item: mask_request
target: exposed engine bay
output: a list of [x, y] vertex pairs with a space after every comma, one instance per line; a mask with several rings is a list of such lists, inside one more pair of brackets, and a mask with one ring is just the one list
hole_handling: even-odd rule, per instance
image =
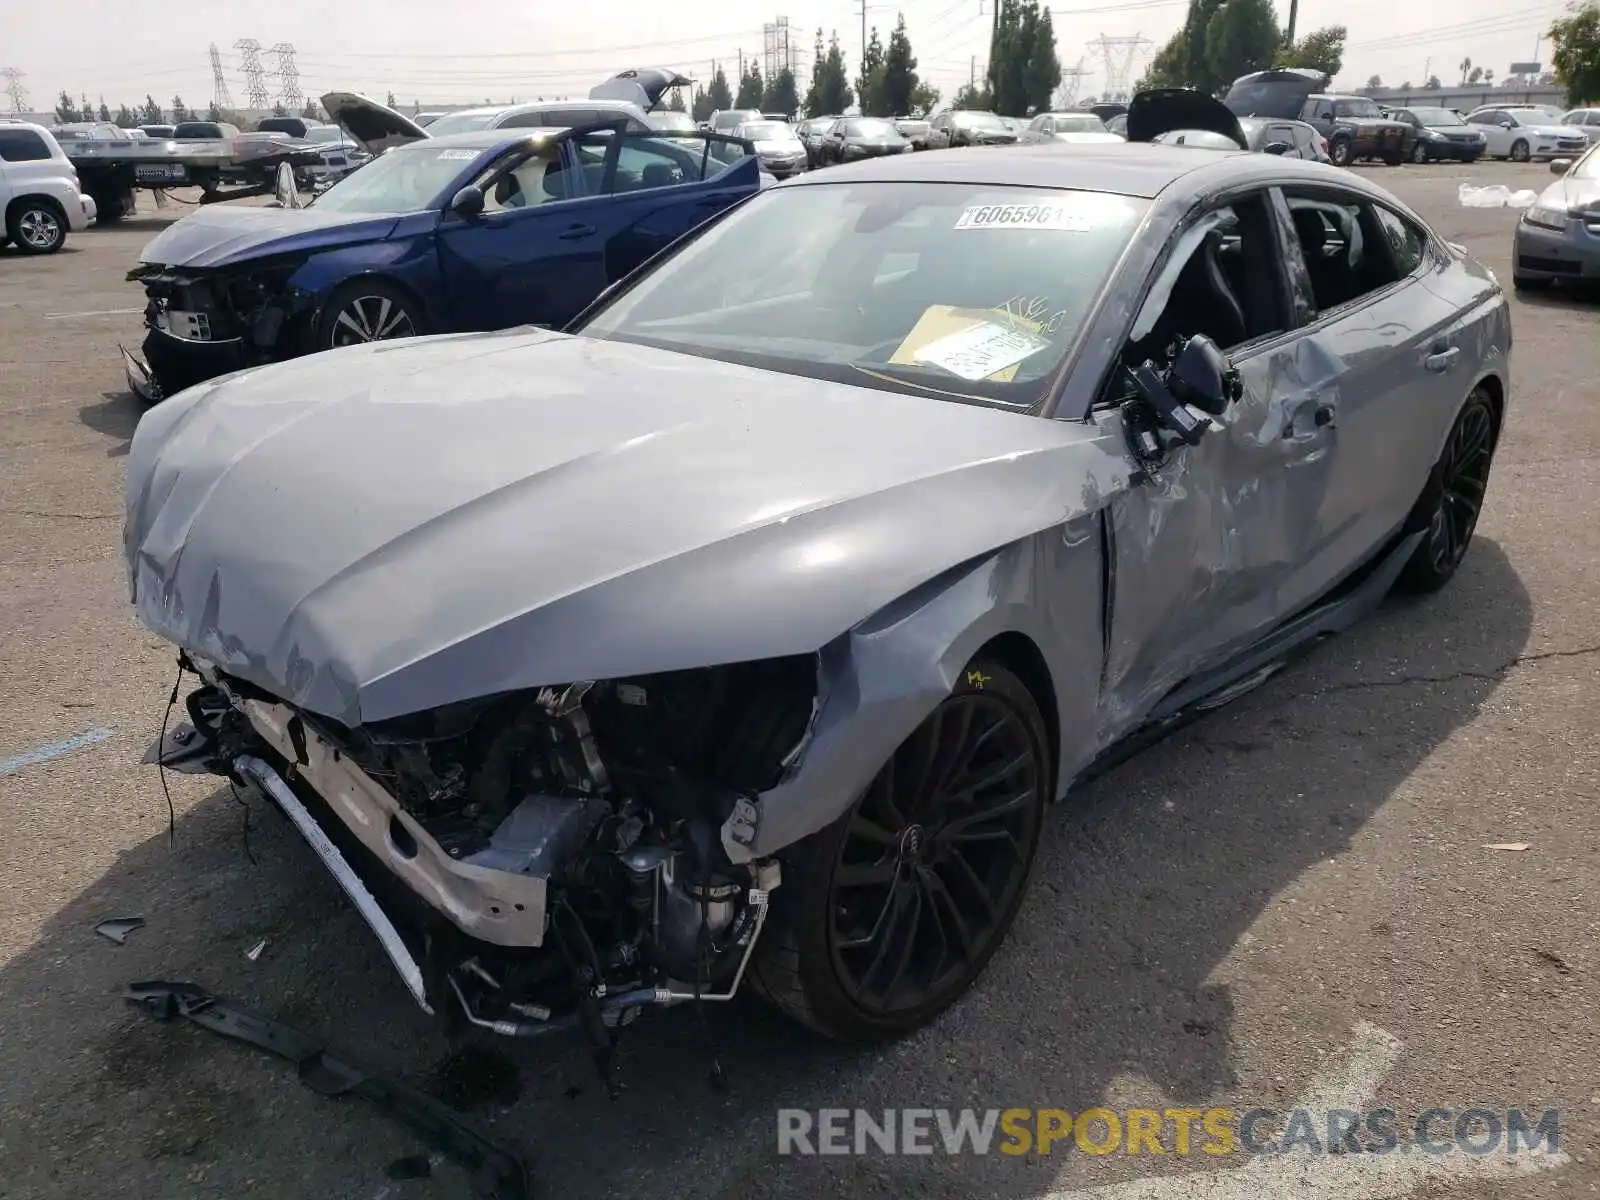
[[185, 700], [191, 723], [176, 728], [146, 760], [250, 782], [280, 805], [355, 901], [423, 1008], [513, 1037], [582, 1025], [600, 1046], [643, 1006], [734, 996], [765, 920], [768, 894], [781, 882], [777, 860], [730, 863], [718, 832], [741, 803], [780, 780], [809, 736], [817, 691], [817, 660], [806, 656], [504, 694], [354, 729], [306, 713], [186, 655], [179, 662], [203, 681]]

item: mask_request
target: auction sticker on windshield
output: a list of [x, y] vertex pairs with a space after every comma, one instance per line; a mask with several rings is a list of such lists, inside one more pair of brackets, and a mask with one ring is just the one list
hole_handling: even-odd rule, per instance
[[1018, 329], [995, 323], [985, 323], [941, 338], [917, 350], [914, 356], [917, 361], [935, 365], [963, 379], [975, 381], [989, 378], [1049, 347], [1051, 342]]
[[955, 224], [954, 229], [975, 229], [1008, 228], [1086, 232], [1092, 225], [1082, 214], [1071, 211], [1067, 206], [1051, 204], [994, 204], [969, 206], [962, 211]]
[[439, 152], [436, 161], [446, 161], [450, 160], [467, 161], [475, 159], [479, 156], [480, 151], [469, 149], [446, 149]]

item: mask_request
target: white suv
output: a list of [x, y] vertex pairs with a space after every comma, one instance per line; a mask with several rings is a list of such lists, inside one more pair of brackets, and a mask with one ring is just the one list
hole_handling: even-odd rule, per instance
[[51, 254], [63, 246], [68, 231], [78, 232], [86, 228], [96, 216], [94, 200], [82, 193], [77, 172], [50, 131], [39, 125], [0, 120], [0, 210], [4, 215], [4, 228], [0, 232], [0, 246], [9, 241], [25, 254]]

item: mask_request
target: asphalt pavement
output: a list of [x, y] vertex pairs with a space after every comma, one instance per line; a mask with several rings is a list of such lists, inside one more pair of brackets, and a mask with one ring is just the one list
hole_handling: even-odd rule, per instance
[[[866, 1053], [824, 1044], [748, 1000], [711, 1023], [731, 1090], [707, 1086], [708, 1046], [686, 1012], [640, 1021], [623, 1041], [621, 1098], [607, 1100], [582, 1043], [450, 1040], [415, 1009], [365, 929], [285, 820], [208, 779], [171, 778], [172, 822], [157, 774], [139, 764], [174, 682], [174, 650], [134, 623], [119, 555], [123, 463], [141, 407], [125, 393], [116, 346], [137, 343], [141, 292], [122, 278], [143, 243], [184, 207], [77, 234], [51, 259], [0, 252], [0, 932], [0, 1197], [457, 1197], [469, 1194], [465, 1174], [444, 1164], [428, 1180], [393, 1182], [385, 1169], [420, 1144], [358, 1100], [315, 1096], [285, 1064], [192, 1027], [155, 1025], [118, 999], [131, 979], [194, 980], [334, 1042], [470, 1111], [528, 1154], [549, 1195], [783, 1200], [821, 1195], [1030, 1198], [1152, 1177], [1115, 1195], [1170, 1200], [1232, 1195], [1200, 1177], [1243, 1159], [1065, 1152], [1016, 1156], [779, 1156], [777, 1108], [1288, 1107], [1354, 1062], [1382, 1059], [1359, 1107], [1560, 1110], [1560, 1160], [1502, 1179], [1464, 1169], [1422, 1181], [1418, 1194], [1477, 1200], [1590, 1196], [1600, 1192], [1593, 1138], [1600, 1111], [1600, 602], [1600, 305], [1559, 295], [1514, 300], [1513, 400], [1476, 542], [1456, 581], [1434, 599], [1395, 602], [1256, 691], [1093, 783], [1050, 821], [1029, 899], [1011, 938], [977, 988], [941, 1022], [898, 1045]], [[1543, 188], [1544, 166], [1362, 167], [1509, 281], [1513, 211], [1459, 207], [1459, 182]], [[1370, 1197], [1411, 1194], [1405, 1181], [1325, 1183], [1314, 1164], [1300, 1181], [1262, 1181], [1248, 1194]], [[120, 947], [92, 932], [95, 922], [123, 915], [147, 921]], [[75, 747], [37, 761], [16, 761], [64, 742]]]

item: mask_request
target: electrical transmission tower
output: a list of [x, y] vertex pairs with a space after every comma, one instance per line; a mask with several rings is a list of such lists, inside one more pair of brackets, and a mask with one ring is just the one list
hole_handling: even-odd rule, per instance
[[232, 108], [233, 102], [227, 81], [224, 74], [219, 49], [215, 43], [211, 43], [208, 50], [213, 79], [213, 91], [212, 100], [215, 105], [224, 110]]
[[1103, 35], [1086, 45], [1090, 52], [1099, 56], [1104, 65], [1105, 90], [1102, 99], [1109, 101], [1126, 101], [1129, 97], [1134, 63], [1137, 57], [1152, 44], [1150, 40], [1138, 34], [1131, 37], [1110, 37]]
[[300, 88], [298, 70], [295, 59], [296, 50], [292, 43], [280, 42], [269, 48], [268, 52], [276, 57], [279, 80], [279, 101], [286, 107], [292, 110], [297, 110], [305, 103]]
[[14, 67], [0, 68], [0, 79], [5, 80], [5, 91], [10, 100], [13, 112], [20, 114], [27, 112], [27, 90], [22, 83], [25, 73]]
[[795, 71], [795, 48], [790, 39], [789, 22], [787, 16], [778, 16], [773, 23], [763, 24], [764, 41], [763, 64], [764, 78], [770, 80], [784, 70]]
[[267, 109], [270, 105], [270, 98], [265, 81], [265, 69], [260, 61], [261, 45], [257, 39], [240, 39], [234, 43], [234, 48], [241, 53], [240, 69], [246, 80], [246, 103], [252, 109]]
[[1084, 78], [1091, 73], [1084, 68], [1084, 61], [1081, 56], [1076, 65], [1070, 68], [1062, 68], [1060, 84], [1054, 100], [1054, 107], [1058, 110], [1068, 110], [1074, 108], [1077, 103]]

